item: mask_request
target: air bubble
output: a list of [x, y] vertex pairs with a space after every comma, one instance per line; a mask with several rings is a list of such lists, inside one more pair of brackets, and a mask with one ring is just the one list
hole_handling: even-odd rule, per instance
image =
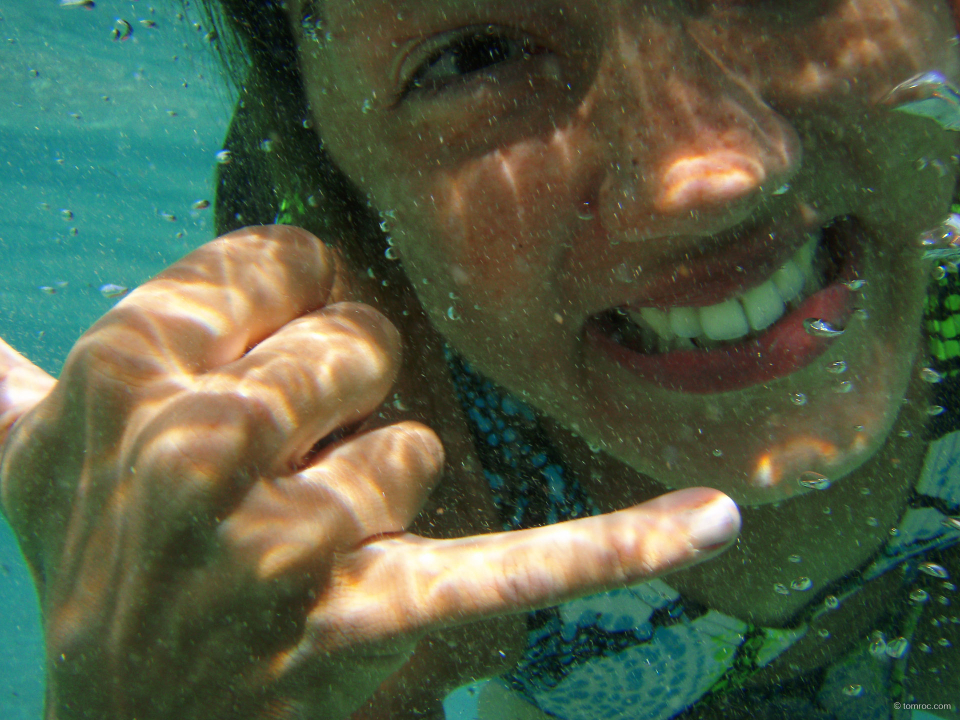
[[814, 318], [809, 318], [804, 320], [803, 324], [807, 333], [815, 337], [828, 338], [836, 338], [843, 334], [844, 330], [835, 327], [826, 320]]
[[952, 644], [949, 639], [945, 638], [941, 638], [938, 640], [938, 644], [943, 647], [950, 647], [953, 645]]
[[854, 389], [854, 384], [850, 381], [841, 381], [835, 388], [835, 392], [839, 394], [846, 394], [852, 392]]
[[391, 246], [388, 246], [384, 253], [385, 258], [392, 261], [395, 261], [399, 259], [398, 255], [395, 248]]
[[720, 449], [714, 449], [712, 453], [714, 457], [718, 457], [718, 458], [723, 456], [723, 451]]
[[875, 527], [879, 526], [879, 522], [877, 518], [872, 516], [867, 518], [866, 522], [868, 526]]
[[927, 602], [929, 595], [924, 589], [918, 588], [911, 591], [909, 595], [909, 599], [913, 602], [919, 604]]
[[801, 486], [807, 489], [822, 491], [828, 489], [831, 484], [830, 480], [821, 474], [811, 471], [807, 471], [802, 474], [798, 481]]
[[920, 370], [920, 378], [925, 382], [933, 384], [941, 382], [942, 378], [941, 374], [932, 368], [928, 367], [925, 367]]
[[870, 654], [876, 658], [882, 658], [886, 656], [887, 645], [884, 638], [881, 636], [873, 640], [869, 646], [868, 651]]
[[940, 579], [949, 579], [949, 572], [942, 566], [931, 562], [920, 563], [918, 567], [919, 571], [927, 575]]
[[833, 374], [840, 374], [844, 373], [847, 369], [847, 365], [845, 361], [841, 360], [829, 363], [826, 367], [827, 371]]
[[939, 281], [945, 279], [947, 275], [947, 270], [942, 266], [936, 266], [931, 273], [932, 278]]
[[956, 531], [960, 531], [960, 517], [948, 517], [942, 520], [942, 525], [948, 528]]
[[830, 637], [830, 631], [825, 628], [820, 628], [818, 631], [819, 638], [826, 639]]
[[783, 595], [789, 595], [790, 591], [785, 584], [781, 583], [775, 583], [773, 587], [774, 591], [778, 594]]
[[791, 402], [798, 406], [804, 406], [807, 402], [807, 396], [803, 393], [798, 392], [791, 395]]
[[896, 659], [902, 658], [907, 652], [909, 648], [909, 643], [907, 639], [903, 637], [898, 637], [887, 644], [886, 651], [886, 655], [891, 658]]
[[584, 201], [581, 205], [577, 213], [578, 220], [586, 221], [590, 221], [594, 219], [595, 215], [591, 203], [588, 201]]
[[790, 585], [791, 589], [801, 592], [808, 590], [813, 587], [813, 581], [808, 577], [798, 577], [792, 581]]
[[824, 600], [824, 606], [829, 610], [833, 610], [837, 609], [840, 605], [840, 601], [837, 597], [833, 595], [828, 595]]
[[861, 487], [863, 488], [860, 488], [860, 494], [863, 496], [868, 496], [872, 493], [871, 492], [870, 488], [865, 487]]
[[912, 435], [911, 431], [905, 429], [900, 431], [899, 430], [898, 436], [905, 439], [912, 437]]
[[788, 557], [788, 561], [792, 563], [798, 563], [802, 562], [802, 557], [798, 554], [793, 554]]
[[927, 414], [930, 416], [937, 416], [945, 412], [945, 407], [938, 405], [931, 405], [927, 407]]
[[842, 284], [850, 290], [855, 292], [860, 290], [866, 285], [866, 281], [859, 279], [845, 282]]
[[857, 697], [861, 695], [863, 691], [862, 685], [856, 684], [852, 684], [845, 687], [844, 686], [843, 693], [850, 697]]
[[456, 310], [455, 306], [450, 306], [447, 310], [446, 315], [447, 319], [455, 321], [460, 320], [460, 313]]

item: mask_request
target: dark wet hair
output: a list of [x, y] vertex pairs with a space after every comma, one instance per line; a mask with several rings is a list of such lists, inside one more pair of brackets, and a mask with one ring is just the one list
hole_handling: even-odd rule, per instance
[[282, 3], [271, 0], [198, 0], [226, 74], [239, 94], [223, 147], [230, 152], [230, 162], [218, 166], [214, 226], [218, 235], [249, 225], [274, 223], [280, 214], [286, 222], [306, 228], [325, 241], [339, 247], [357, 267], [382, 266], [386, 242], [377, 217], [361, 193], [334, 164], [312, 126], [298, 65], [296, 47]]

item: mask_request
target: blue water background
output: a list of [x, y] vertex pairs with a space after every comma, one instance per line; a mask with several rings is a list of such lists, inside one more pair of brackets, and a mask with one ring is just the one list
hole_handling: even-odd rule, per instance
[[[56, 0], [5, 0], [0, 3], [0, 336], [49, 372], [58, 373], [68, 351], [81, 333], [117, 301], [104, 298], [97, 288], [108, 282], [133, 288], [212, 236], [212, 210], [192, 211], [194, 201], [212, 198], [213, 170], [232, 102], [203, 37], [207, 29], [196, 30], [192, 24], [199, 16], [176, 20], [179, 2], [162, 0], [152, 3], [97, 0], [94, 10], [61, 8]], [[43, 662], [37, 598], [6, 521], [0, 525], [0, 719], [36, 720], [42, 716]], [[123, 43], [110, 38], [117, 17], [131, 22], [135, 34]], [[158, 25], [150, 30], [138, 22], [150, 18]], [[56, 287], [55, 295], [40, 291], [41, 286]]]

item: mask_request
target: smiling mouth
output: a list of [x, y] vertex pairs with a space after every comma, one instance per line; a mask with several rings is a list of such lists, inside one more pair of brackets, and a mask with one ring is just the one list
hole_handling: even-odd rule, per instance
[[829, 348], [830, 339], [809, 335], [803, 322], [815, 317], [842, 329], [852, 313], [852, 290], [857, 287], [856, 260], [861, 243], [862, 228], [855, 218], [842, 215], [808, 236], [802, 246], [767, 277], [739, 292], [730, 292], [721, 301], [696, 306], [693, 294], [682, 303], [671, 307], [643, 306], [641, 301], [608, 309], [590, 319], [586, 327], [588, 339], [644, 380], [669, 389], [694, 393], [713, 393], [737, 390], [788, 375], [809, 364]]

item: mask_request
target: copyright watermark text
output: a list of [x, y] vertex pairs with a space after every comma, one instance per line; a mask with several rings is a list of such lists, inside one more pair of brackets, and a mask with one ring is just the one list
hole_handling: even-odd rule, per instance
[[897, 710], [919, 710], [923, 711], [942, 710], [953, 710], [953, 704], [935, 704], [907, 703], [895, 702], [893, 707]]

